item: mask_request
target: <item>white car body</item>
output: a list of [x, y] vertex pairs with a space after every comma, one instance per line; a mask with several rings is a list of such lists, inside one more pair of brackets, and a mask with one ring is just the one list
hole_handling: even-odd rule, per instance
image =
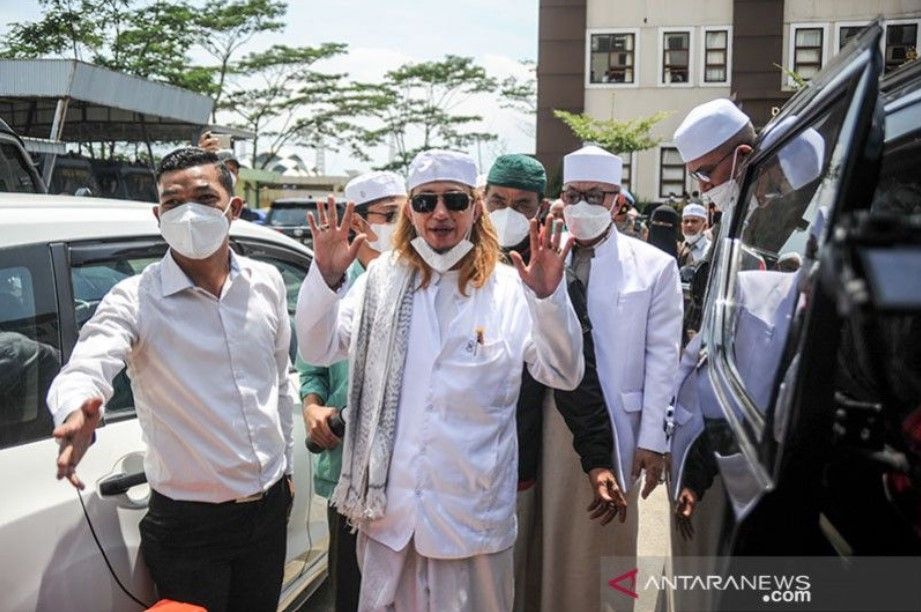
[[[4, 552], [0, 567], [0, 610], [137, 610], [139, 606], [123, 593], [111, 575], [89, 529], [74, 487], [55, 478], [56, 441], [48, 435], [26, 443], [13, 443], [3, 431], [21, 413], [29, 417], [29, 410], [12, 406], [9, 417], [2, 414], [4, 402], [0, 394], [0, 471], [6, 484], [0, 509], [0, 548]], [[58, 298], [61, 347], [66, 345], [67, 319], [74, 319], [75, 304], [61, 303], [61, 284], [71, 280], [70, 256], [59, 256], [75, 246], [143, 238], [146, 243], [161, 242], [151, 205], [67, 196], [0, 194], [0, 283], [0, 291], [24, 291], [15, 274], [35, 263], [17, 254], [36, 245], [34, 253], [57, 249], [57, 256], [52, 252], [54, 287], [49, 288], [36, 282], [33, 292], [53, 290]], [[117, 576], [133, 595], [150, 606], [156, 601], [153, 585], [140, 554], [138, 524], [145, 512], [149, 488], [145, 483], [115, 496], [101, 496], [98, 483], [112, 474], [140, 472], [145, 449], [137, 419], [129, 414], [104, 425], [76, 471], [87, 485], [82, 495], [88, 514]], [[299, 605], [325, 578], [327, 540], [326, 501], [313, 493], [311, 457], [302, 444], [305, 436], [303, 420], [295, 414], [295, 505], [289, 522], [284, 586], [278, 608], [283, 609]], [[242, 221], [233, 222], [230, 237], [276, 250], [292, 260], [309, 262], [312, 254], [304, 246], [276, 232]], [[3, 313], [0, 301], [0, 332], [24, 320]], [[292, 372], [292, 395], [299, 387], [296, 374]], [[33, 327], [38, 328], [43, 320], [36, 311]], [[294, 272], [286, 278], [294, 287]]]

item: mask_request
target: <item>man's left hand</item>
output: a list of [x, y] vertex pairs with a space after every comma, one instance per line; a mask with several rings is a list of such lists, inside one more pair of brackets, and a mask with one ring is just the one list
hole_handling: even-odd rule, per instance
[[523, 282], [541, 299], [547, 298], [554, 293], [563, 277], [565, 261], [574, 241], [572, 237], [560, 248], [561, 224], [556, 223], [553, 217], [549, 215], [541, 229], [536, 219], [530, 220], [530, 260], [526, 266], [520, 254], [514, 251], [510, 253], [511, 258], [518, 271]]
[[641, 471], [645, 471], [645, 480], [641, 495], [645, 500], [661, 481], [661, 478], [664, 473], [664, 455], [647, 449], [637, 448], [635, 452], [631, 474], [634, 481], [640, 477]]

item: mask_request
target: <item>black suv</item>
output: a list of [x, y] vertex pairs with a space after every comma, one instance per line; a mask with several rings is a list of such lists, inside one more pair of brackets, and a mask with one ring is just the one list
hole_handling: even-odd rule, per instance
[[[733, 565], [750, 556], [819, 556], [823, 559], [868, 556], [921, 555], [921, 60], [903, 67], [882, 79], [881, 26], [875, 22], [862, 31], [765, 127], [739, 182], [739, 194], [715, 252], [707, 286], [700, 346], [693, 341], [685, 354], [673, 421], [665, 425], [672, 435], [670, 496], [675, 500], [690, 491], [697, 500], [689, 520], [675, 516], [674, 559], [728, 555]], [[753, 609], [733, 595], [714, 589], [686, 608]], [[795, 272], [776, 263], [792, 254], [802, 263]], [[765, 266], [751, 266], [744, 252], [759, 253]], [[891, 583], [874, 585], [889, 593]], [[917, 579], [904, 584], [918, 591]]]
[[0, 120], [0, 192], [35, 193], [45, 193], [45, 186], [20, 138], [4, 121]]
[[[271, 206], [263, 224], [307, 245], [312, 246], [312, 239], [307, 221], [307, 213], [312, 212], [316, 218], [317, 212], [317, 201], [313, 198], [282, 198], [274, 201]], [[337, 207], [340, 214], [345, 210], [345, 201], [337, 201]]]

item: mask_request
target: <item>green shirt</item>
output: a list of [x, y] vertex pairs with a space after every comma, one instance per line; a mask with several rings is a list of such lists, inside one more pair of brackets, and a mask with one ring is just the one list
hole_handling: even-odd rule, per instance
[[[316, 394], [326, 406], [341, 408], [347, 405], [348, 391], [348, 361], [344, 360], [327, 367], [313, 366], [305, 363], [298, 354], [295, 365], [300, 379], [300, 396], [302, 400], [309, 394]], [[335, 448], [318, 453], [314, 468], [314, 485], [316, 493], [326, 498], [330, 497], [338, 481], [341, 467], [342, 443]], [[348, 270], [346, 282], [349, 287], [365, 270], [357, 259]]]

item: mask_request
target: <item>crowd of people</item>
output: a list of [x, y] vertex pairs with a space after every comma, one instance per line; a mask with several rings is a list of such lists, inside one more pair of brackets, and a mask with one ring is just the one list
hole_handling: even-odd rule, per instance
[[[593, 145], [564, 156], [562, 190], [557, 201], [548, 199], [546, 170], [531, 155], [499, 156], [479, 187], [474, 159], [461, 152], [433, 150], [418, 154], [405, 177], [389, 172], [369, 172], [348, 182], [344, 214], [331, 197], [309, 216], [315, 258], [300, 290], [295, 317], [302, 416], [315, 450], [315, 491], [329, 500], [329, 574], [338, 610], [600, 610], [599, 559], [637, 556], [639, 497], [646, 498], [670, 474], [676, 529], [689, 519], [704, 493], [687, 447], [695, 443], [694, 420], [674, 417], [693, 375], [694, 336], [700, 328], [700, 304], [682, 294], [680, 267], [704, 274], [732, 205], [732, 185], [756, 139], [750, 119], [728, 100], [720, 98], [693, 109], [675, 133], [675, 142], [701, 197], [649, 210], [645, 224], [622, 183], [622, 158]], [[288, 399], [289, 327], [284, 284], [276, 269], [232, 253], [227, 232], [244, 205], [233, 193], [233, 174], [214, 152], [191, 146], [166, 155], [156, 171], [160, 201], [154, 210], [170, 251], [139, 275], [121, 282], [102, 301], [47, 395], [59, 439], [58, 476], [82, 488], [76, 467], [91, 445], [115, 376], [126, 364], [148, 448], [144, 466], [153, 496], [141, 526], [142, 552], [161, 596], [218, 610], [274, 610], [281, 586], [287, 516], [293, 498], [292, 453], [307, 451], [291, 435], [296, 409]]]

